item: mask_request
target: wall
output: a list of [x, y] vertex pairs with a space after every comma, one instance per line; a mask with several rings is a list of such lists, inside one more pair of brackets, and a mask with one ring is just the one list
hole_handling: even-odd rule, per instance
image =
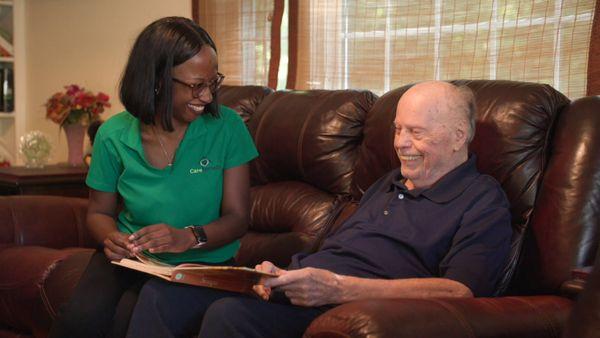
[[56, 124], [45, 118], [45, 109], [43, 105], [52, 94], [63, 89], [64, 85], [75, 83], [93, 91], [103, 91], [111, 97], [112, 107], [102, 115], [104, 119], [121, 111], [123, 107], [118, 99], [118, 83], [132, 44], [139, 33], [146, 25], [158, 18], [173, 15], [191, 17], [191, 0], [16, 0], [26, 1], [25, 16], [26, 60], [26, 115], [25, 130], [41, 130], [50, 137], [54, 148], [51, 163], [66, 162], [67, 150], [65, 135]]

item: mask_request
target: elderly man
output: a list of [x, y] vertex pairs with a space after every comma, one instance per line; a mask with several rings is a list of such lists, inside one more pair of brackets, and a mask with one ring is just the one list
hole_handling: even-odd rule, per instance
[[[262, 299], [240, 296], [219, 291], [157, 282], [146, 286], [134, 314], [130, 333], [164, 335], [179, 334], [195, 320], [202, 318], [200, 337], [287, 337], [300, 336], [313, 319], [334, 305], [367, 298], [468, 297], [493, 295], [509, 253], [511, 230], [508, 202], [498, 183], [492, 178], [477, 172], [474, 155], [468, 155], [468, 145], [474, 134], [474, 99], [470, 90], [444, 82], [426, 82], [415, 85], [405, 93], [399, 101], [394, 122], [395, 131], [394, 146], [402, 166], [380, 179], [365, 193], [356, 212], [323, 245], [317, 253], [295, 255], [286, 271], [265, 261], [256, 268], [278, 274], [254, 289]], [[137, 330], [135, 323], [152, 324], [144, 330]]]

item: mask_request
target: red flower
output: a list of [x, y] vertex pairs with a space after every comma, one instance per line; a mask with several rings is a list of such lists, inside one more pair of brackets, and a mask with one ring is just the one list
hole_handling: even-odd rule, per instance
[[98, 101], [105, 103], [108, 103], [109, 99], [109, 96], [106, 94], [102, 92], [99, 92], [97, 96]]
[[67, 86], [65, 86], [66, 92], [66, 94], [69, 96], [73, 96], [82, 89], [78, 86], [74, 84]]
[[66, 92], [59, 92], [52, 95], [45, 104], [46, 108], [46, 117], [61, 125], [66, 124], [79, 123], [85, 125], [94, 120], [99, 118], [99, 115], [104, 111], [105, 107], [110, 107], [109, 96], [104, 93], [100, 92], [96, 95], [75, 84], [64, 87]]

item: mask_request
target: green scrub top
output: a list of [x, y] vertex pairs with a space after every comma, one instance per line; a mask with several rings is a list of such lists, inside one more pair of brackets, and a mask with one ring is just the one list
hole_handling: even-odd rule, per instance
[[[224, 170], [245, 164], [259, 155], [245, 125], [236, 112], [224, 106], [220, 106], [220, 117], [205, 114], [200, 116], [190, 124], [175, 155], [173, 166], [162, 169], [155, 168], [146, 160], [141, 140], [140, 121], [128, 112], [124, 111], [108, 119], [99, 129], [94, 142], [91, 165], [85, 182], [90, 188], [105, 192], [117, 192], [123, 199], [123, 210], [119, 213], [117, 223], [119, 231], [131, 234], [145, 226], [160, 223], [165, 223], [177, 228], [183, 228], [189, 225], [204, 225], [219, 219], [223, 190]], [[218, 263], [226, 261], [234, 257], [241, 244], [236, 240], [219, 248], [208, 251], [192, 249], [182, 253], [165, 253], [152, 255], [170, 264], [178, 264], [183, 262]]]

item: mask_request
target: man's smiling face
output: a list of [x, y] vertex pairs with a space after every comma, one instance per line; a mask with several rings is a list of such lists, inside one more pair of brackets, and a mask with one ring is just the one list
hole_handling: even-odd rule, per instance
[[394, 124], [395, 129], [394, 148], [400, 160], [402, 174], [407, 180], [407, 187], [414, 188], [429, 187], [447, 173], [462, 163], [465, 153], [461, 151], [465, 141], [457, 121], [459, 120], [449, 108], [450, 103], [443, 84], [424, 84], [413, 87], [403, 95], [398, 104]]

